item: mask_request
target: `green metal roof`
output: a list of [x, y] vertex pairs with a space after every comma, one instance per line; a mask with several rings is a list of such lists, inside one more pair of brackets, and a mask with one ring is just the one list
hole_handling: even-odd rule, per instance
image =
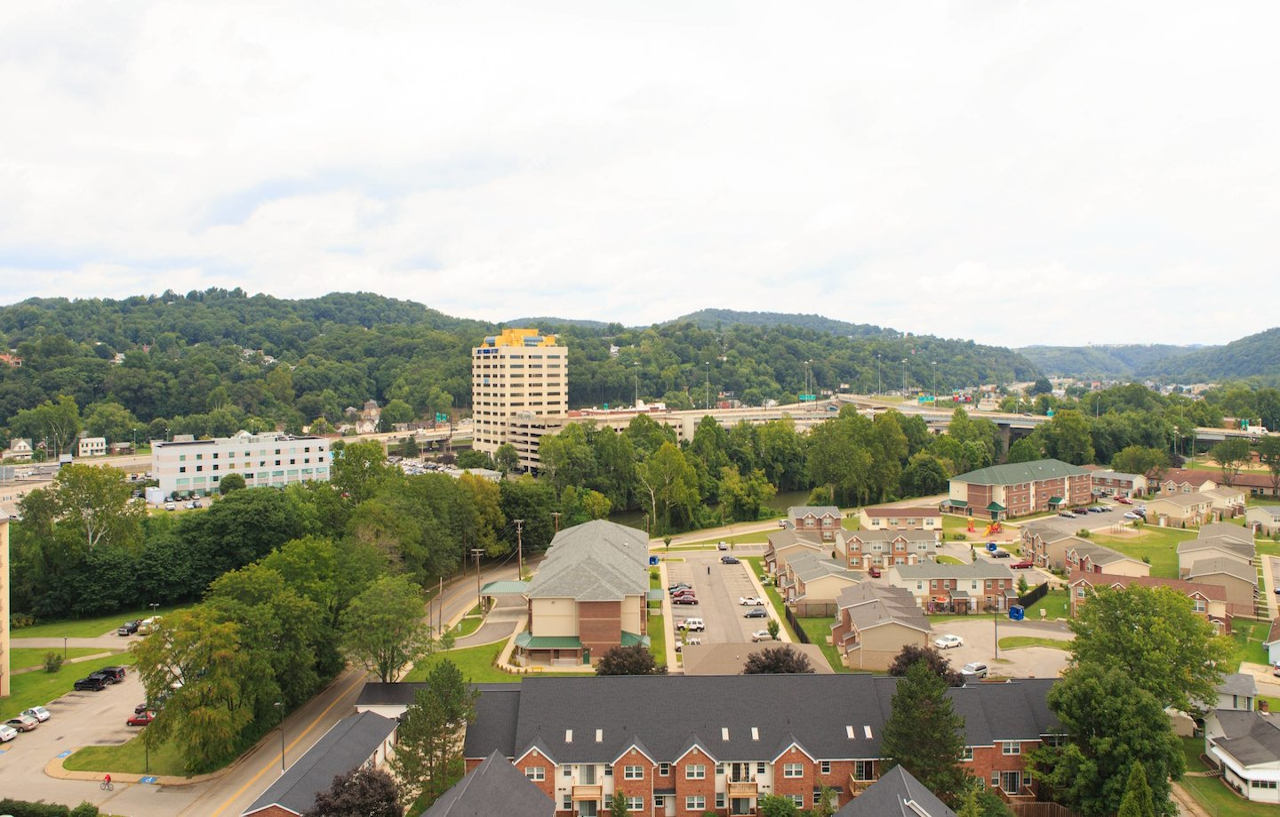
[[947, 506], [959, 508], [965, 508], [969, 507], [969, 503], [966, 501], [949, 498], [941, 503]]
[[987, 511], [1003, 511], [1007, 510], [1004, 506], [999, 503], [992, 501], [986, 508]]
[[493, 581], [483, 586], [481, 593], [483, 596], [506, 595], [523, 595], [527, 593], [528, 587], [528, 582], [510, 581]]
[[582, 649], [580, 638], [573, 636], [534, 636], [525, 631], [516, 636], [516, 645], [524, 649]]
[[1030, 462], [1002, 464], [972, 471], [952, 478], [952, 482], [983, 485], [1010, 485], [1026, 483], [1035, 481], [1081, 475], [1090, 473], [1083, 468], [1054, 459], [1045, 459]]
[[638, 645], [649, 648], [651, 643], [649, 636], [634, 634], [626, 631], [622, 631], [621, 636], [621, 646], [626, 647]]
[[1060, 504], [1064, 501], [1062, 497], [1054, 496], [1049, 499], [1048, 504], [1051, 506], [1055, 506]]

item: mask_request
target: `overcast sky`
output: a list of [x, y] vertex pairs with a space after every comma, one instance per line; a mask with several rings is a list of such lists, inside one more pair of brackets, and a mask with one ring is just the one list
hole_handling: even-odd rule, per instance
[[0, 304], [35, 296], [110, 297], [233, 286], [288, 298], [361, 290], [418, 301], [453, 315], [497, 320], [540, 314], [647, 325], [705, 307], [796, 312], [1004, 345], [1128, 342], [1221, 343], [1271, 327], [1280, 286], [1280, 58], [1280, 3], [967, 2], [963, 3], [529, 2], [105, 2], [0, 4]]

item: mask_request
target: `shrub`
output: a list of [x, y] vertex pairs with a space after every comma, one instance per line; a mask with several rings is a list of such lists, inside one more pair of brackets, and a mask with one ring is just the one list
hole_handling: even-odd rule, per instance
[[1076, 536], [1082, 538], [1086, 539], [1090, 537], [1091, 533], [1088, 529], [1082, 529], [1077, 532]]
[[33, 615], [22, 613], [15, 613], [11, 615], [10, 622], [11, 629], [15, 630], [20, 628], [32, 626], [36, 624], [36, 619]]
[[44, 655], [43, 662], [43, 667], [47, 673], [57, 673], [61, 668], [64, 660], [62, 655], [53, 651], [49, 651]]

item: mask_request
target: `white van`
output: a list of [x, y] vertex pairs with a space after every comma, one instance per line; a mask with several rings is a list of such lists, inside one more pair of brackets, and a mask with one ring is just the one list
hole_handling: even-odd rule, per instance
[[703, 619], [697, 617], [693, 617], [683, 620], [684, 628], [688, 631], [696, 631], [700, 632], [705, 630], [705, 625]]

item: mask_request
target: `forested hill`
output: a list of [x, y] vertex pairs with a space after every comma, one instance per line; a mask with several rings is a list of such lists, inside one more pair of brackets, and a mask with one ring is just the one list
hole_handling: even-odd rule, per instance
[[894, 330], [872, 325], [850, 323], [815, 314], [804, 314], [739, 311], [723, 309], [704, 309], [677, 318], [669, 323], [691, 323], [703, 329], [718, 329], [736, 325], [754, 326], [771, 328], [782, 327], [793, 327], [817, 332], [856, 338], [901, 335]]
[[1191, 347], [1168, 345], [1105, 345], [1081, 347], [1031, 346], [1014, 350], [1024, 356], [1047, 375], [1068, 377], [1110, 379], [1126, 379], [1134, 376], [1135, 372], [1149, 368], [1155, 361], [1170, 360], [1192, 351]]
[[[363, 293], [336, 293], [313, 299], [291, 300], [215, 289], [111, 300], [34, 299], [0, 309], [0, 342], [23, 358], [21, 367], [0, 366], [0, 445], [13, 436], [44, 438], [53, 415], [32, 416], [39, 406], [77, 412], [73, 426], [114, 441], [185, 433], [218, 435], [281, 427], [295, 431], [321, 417], [333, 425], [342, 421], [345, 409], [375, 399], [396, 423], [438, 412], [466, 413], [470, 404], [470, 349], [498, 325], [450, 317], [420, 304]], [[632, 329], [610, 324], [549, 319], [537, 328], [560, 332], [570, 351], [570, 406], [630, 405], [636, 397], [687, 409], [720, 399], [735, 399], [754, 406], [767, 400], [790, 401], [806, 390], [887, 390], [900, 387], [930, 390], [1035, 379], [1039, 372], [1025, 358], [1005, 349], [929, 337], [906, 337], [892, 332], [860, 338], [786, 325], [719, 324], [715, 329], [679, 322]]]
[[1234, 341], [1225, 345], [1199, 349], [1177, 356], [1153, 361], [1136, 369], [1136, 375], [1144, 377], [1154, 377], [1181, 382], [1208, 382], [1257, 377], [1269, 382], [1280, 380], [1280, 326]]

